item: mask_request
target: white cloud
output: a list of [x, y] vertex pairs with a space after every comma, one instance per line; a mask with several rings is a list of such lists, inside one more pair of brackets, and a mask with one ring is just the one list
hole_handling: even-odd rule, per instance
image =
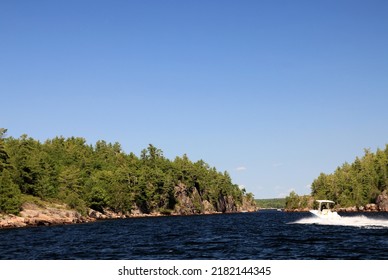
[[239, 166], [241, 167], [237, 167], [236, 170], [237, 171], [245, 171], [247, 168], [244, 166]]
[[291, 188], [286, 191], [281, 192], [278, 194], [278, 198], [284, 198], [288, 196], [289, 196], [289, 195], [293, 190], [295, 193], [295, 189], [293, 188]]

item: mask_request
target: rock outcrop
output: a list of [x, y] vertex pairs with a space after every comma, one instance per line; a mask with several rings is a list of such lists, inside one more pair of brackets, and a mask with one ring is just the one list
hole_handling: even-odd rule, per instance
[[[379, 210], [377, 205], [373, 203], [368, 203], [370, 204], [366, 204], [364, 207], [364, 211], [371, 212], [375, 212]], [[360, 211], [362, 210], [360, 209], [359, 209]]]
[[256, 203], [253, 198], [254, 197], [248, 197], [244, 196], [242, 200], [242, 204], [237, 206], [237, 212], [254, 212], [258, 210], [258, 207]]
[[379, 211], [387, 211], [388, 213], [388, 196], [387, 191], [385, 191], [379, 195], [376, 200], [377, 208], [378, 206]]
[[[197, 188], [190, 189], [183, 184], [178, 184], [174, 190], [174, 196], [177, 202], [174, 209], [173, 214], [180, 215], [186, 215], [201, 214], [204, 209], [201, 197], [198, 192]], [[209, 204], [206, 205], [209, 207]]]
[[253, 199], [249, 199], [244, 196], [243, 199], [242, 204], [236, 202], [232, 195], [220, 195], [216, 202], [212, 203], [208, 200], [203, 198], [199, 192], [196, 187], [189, 188], [183, 184], [178, 184], [175, 188], [175, 196], [177, 203], [171, 215], [182, 215], [205, 214], [223, 213], [244, 212], [252, 212], [257, 210], [257, 206]]
[[33, 203], [23, 203], [22, 210], [19, 216], [11, 215], [5, 215], [0, 218], [0, 228], [6, 228], [21, 227], [30, 226], [53, 225], [65, 224], [82, 223], [92, 221], [96, 220], [91, 217], [87, 217], [83, 216], [75, 210], [71, 210], [67, 209], [65, 205], [58, 204], [54, 204], [49, 206], [39, 206]]

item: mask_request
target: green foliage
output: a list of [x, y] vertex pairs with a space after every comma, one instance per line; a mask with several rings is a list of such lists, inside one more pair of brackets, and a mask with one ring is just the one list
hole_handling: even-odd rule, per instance
[[[42, 143], [25, 135], [17, 139], [4, 137], [6, 130], [2, 129], [0, 133], [0, 171], [9, 170], [6, 175], [4, 186], [8, 189], [12, 189], [17, 198], [17, 190], [22, 193], [23, 197], [36, 197], [42, 200], [48, 200], [64, 202], [73, 208], [85, 213], [88, 207], [100, 211], [107, 208], [117, 212], [125, 213], [137, 208], [146, 213], [157, 211], [171, 214], [177, 202], [175, 195], [175, 189], [180, 184], [185, 184], [189, 196], [193, 197], [196, 211], [201, 212], [201, 203], [205, 198], [217, 209], [220, 198], [231, 197], [237, 204], [242, 203], [242, 197], [247, 195], [232, 183], [230, 176], [226, 172], [222, 173], [211, 167], [201, 160], [193, 164], [186, 155], [177, 158], [173, 161], [165, 158], [161, 150], [150, 144], [138, 157], [132, 153], [128, 154], [123, 152], [119, 143], [110, 144], [104, 141], [97, 141], [95, 145], [88, 145], [84, 138], [74, 137], [67, 138], [61, 137], [49, 139]], [[18, 203], [13, 202], [16, 206], [11, 210], [17, 213]]]
[[70, 193], [65, 197], [64, 201], [68, 206], [76, 210], [80, 213], [84, 215], [87, 213], [87, 209], [85, 201], [75, 193]]
[[316, 199], [329, 199], [344, 207], [353, 206], [361, 206], [375, 201], [378, 195], [385, 190], [388, 190], [388, 144], [384, 150], [378, 149], [375, 154], [366, 149], [363, 158], [356, 158], [352, 164], [346, 163], [339, 167], [331, 174], [326, 174], [322, 173], [317, 177], [312, 184], [312, 196]]
[[285, 208], [285, 198], [274, 198], [272, 199], [256, 199], [255, 201], [258, 207], [263, 208], [278, 208], [280, 209]]
[[0, 174], [0, 211], [9, 214], [18, 214], [20, 210], [21, 204], [21, 194], [19, 189], [17, 185], [13, 182], [9, 172], [6, 168]]
[[293, 210], [294, 209], [301, 209], [308, 208], [312, 206], [313, 200], [311, 197], [306, 195], [302, 196], [297, 195], [293, 190], [285, 199], [285, 208]]
[[0, 172], [2, 172], [5, 168], [9, 168], [9, 158], [8, 154], [5, 149], [3, 141], [3, 138], [6, 133], [7, 130], [2, 128], [0, 128]]

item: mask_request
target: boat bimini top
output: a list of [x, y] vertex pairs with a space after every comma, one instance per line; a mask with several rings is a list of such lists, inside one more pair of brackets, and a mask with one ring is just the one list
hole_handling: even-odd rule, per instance
[[325, 209], [330, 209], [330, 205], [333, 204], [335, 204], [335, 202], [330, 200], [315, 200], [319, 203], [318, 210], [319, 211], [321, 211]]

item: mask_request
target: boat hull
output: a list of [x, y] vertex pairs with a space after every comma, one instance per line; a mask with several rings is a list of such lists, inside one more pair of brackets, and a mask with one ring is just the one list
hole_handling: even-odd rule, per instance
[[323, 210], [323, 211], [314, 210], [310, 210], [310, 214], [311, 213], [318, 217], [322, 219], [340, 219], [341, 217], [337, 212], [327, 211]]

